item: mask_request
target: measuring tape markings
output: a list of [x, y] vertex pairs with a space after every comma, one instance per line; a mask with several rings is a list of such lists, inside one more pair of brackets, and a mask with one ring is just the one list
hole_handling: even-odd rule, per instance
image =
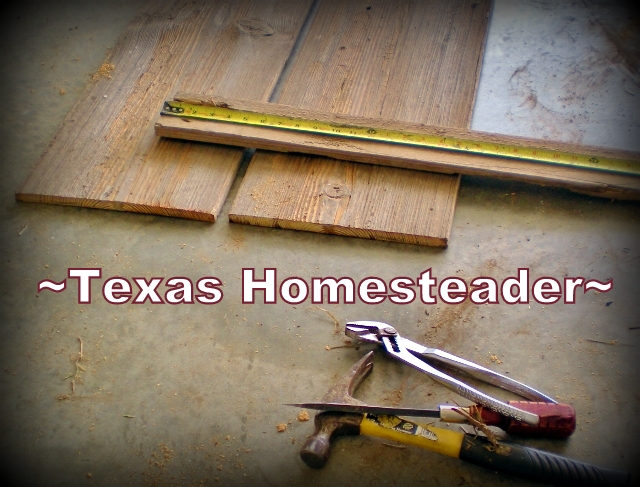
[[469, 140], [393, 130], [347, 125], [288, 117], [233, 109], [226, 107], [195, 105], [183, 102], [166, 101], [160, 114], [249, 125], [337, 136], [414, 146], [424, 147], [533, 161], [607, 171], [632, 175], [640, 175], [640, 163], [631, 161], [601, 156], [595, 156], [535, 148], [514, 146], [489, 142]]

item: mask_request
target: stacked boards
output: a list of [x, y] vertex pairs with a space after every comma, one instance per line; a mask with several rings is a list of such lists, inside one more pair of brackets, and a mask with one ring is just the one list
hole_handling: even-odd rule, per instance
[[[20, 200], [134, 211], [212, 221], [216, 219], [242, 159], [243, 149], [155, 137], [153, 124], [164, 100], [182, 91], [247, 100], [268, 101], [340, 114], [431, 124], [462, 129], [468, 128], [482, 59], [490, 2], [461, 0], [419, 2], [386, 0], [349, 2], [329, 0], [281, 2], [246, 0], [235, 2], [154, 2], [128, 27], [109, 60], [116, 66], [111, 79], [97, 81], [73, 110], [16, 195]], [[253, 156], [230, 212], [231, 221], [432, 245], [447, 245], [455, 205], [460, 176], [354, 163], [322, 157], [257, 151]]]
[[[323, 0], [320, 4], [276, 102], [297, 107], [358, 116], [467, 128], [470, 122], [481, 62], [490, 2], [450, 1], [414, 2], [406, 1], [355, 1]], [[447, 245], [460, 180], [458, 176], [367, 165], [314, 156], [284, 154], [258, 151], [251, 162], [230, 212], [230, 220], [236, 222], [438, 246]]]
[[174, 99], [166, 102], [155, 126], [156, 134], [167, 137], [285, 152], [298, 152], [373, 164], [428, 171], [498, 177], [563, 187], [592, 195], [622, 199], [640, 199], [640, 153], [607, 148], [503, 135], [446, 127], [329, 113], [272, 103], [204, 96], [190, 93], [178, 93]]

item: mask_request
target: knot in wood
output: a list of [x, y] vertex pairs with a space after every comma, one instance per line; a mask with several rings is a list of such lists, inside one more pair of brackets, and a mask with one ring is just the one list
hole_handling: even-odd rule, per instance
[[237, 24], [240, 31], [253, 37], [264, 37], [273, 35], [275, 31], [268, 23], [260, 20], [254, 19], [242, 19], [237, 21]]
[[338, 199], [350, 196], [350, 190], [345, 184], [341, 183], [335, 183], [331, 184], [328, 184], [323, 187], [322, 194], [330, 198]]

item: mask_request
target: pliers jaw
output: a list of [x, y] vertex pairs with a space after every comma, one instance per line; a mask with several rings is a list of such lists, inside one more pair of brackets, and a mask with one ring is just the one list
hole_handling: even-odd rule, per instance
[[354, 321], [346, 324], [345, 330], [345, 334], [349, 337], [365, 342], [381, 345], [383, 344], [383, 337], [394, 338], [398, 336], [397, 330], [393, 327], [385, 323], [373, 321]]

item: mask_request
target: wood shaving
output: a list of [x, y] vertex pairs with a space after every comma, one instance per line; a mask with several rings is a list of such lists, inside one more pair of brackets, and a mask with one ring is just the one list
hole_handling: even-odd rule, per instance
[[75, 367], [75, 373], [67, 375], [63, 380], [73, 377], [74, 381], [72, 381], [72, 392], [75, 393], [75, 381], [81, 382], [81, 373], [86, 370], [79, 364], [83, 359], [83, 343], [81, 338], [77, 336], [79, 343], [79, 353], [71, 356], [71, 360]]
[[341, 326], [339, 320], [329, 311], [325, 309], [318, 306], [314, 306], [311, 308], [320, 310], [328, 314], [334, 322], [334, 334], [339, 334], [341, 331]]
[[400, 449], [404, 449], [407, 447], [404, 445], [392, 444], [390, 443], [382, 442], [383, 447], [384, 446], [396, 448]]
[[630, 347], [634, 347], [635, 346], [631, 344], [619, 343], [618, 340], [603, 341], [594, 339], [591, 339], [587, 338], [586, 341], [589, 342], [615, 346], [615, 345], [622, 346]]
[[461, 408], [455, 408], [452, 410], [465, 417], [465, 418], [470, 424], [485, 434], [490, 443], [486, 448], [501, 455], [507, 455], [511, 453], [511, 448], [504, 445], [500, 445], [494, 432], [488, 428], [482, 419], [480, 413], [476, 410], [473, 416], [463, 409]]

